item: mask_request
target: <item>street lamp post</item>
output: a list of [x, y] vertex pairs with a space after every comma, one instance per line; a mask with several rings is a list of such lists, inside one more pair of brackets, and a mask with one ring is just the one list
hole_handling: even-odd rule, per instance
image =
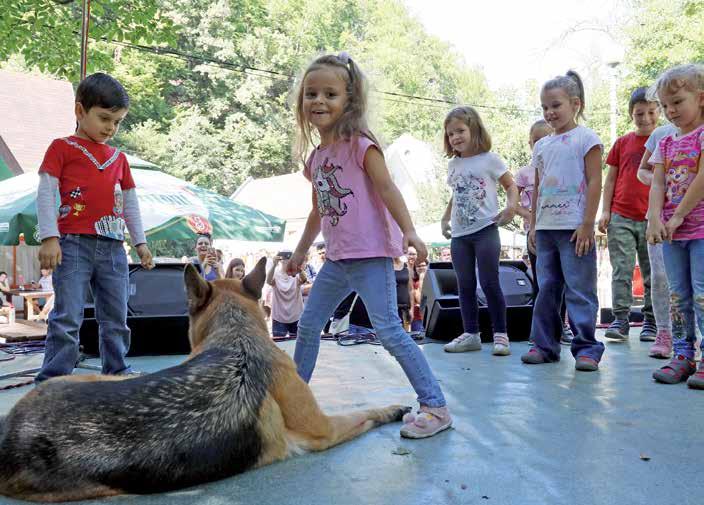
[[617, 97], [616, 93], [617, 69], [621, 62], [617, 60], [607, 62], [607, 65], [610, 69], [610, 74], [609, 78], [610, 86], [610, 134], [611, 144], [613, 145], [617, 138], [616, 134], [617, 112]]

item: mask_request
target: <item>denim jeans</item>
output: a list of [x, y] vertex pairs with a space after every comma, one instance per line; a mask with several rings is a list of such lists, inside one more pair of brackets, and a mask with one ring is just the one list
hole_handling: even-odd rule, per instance
[[125, 360], [130, 343], [130, 331], [126, 324], [128, 289], [128, 263], [122, 241], [88, 235], [67, 234], [60, 238], [62, 261], [53, 272], [53, 282], [55, 297], [55, 307], [49, 315], [44, 362], [35, 381], [39, 382], [56, 376], [71, 374], [79, 358], [79, 332], [83, 319], [83, 312], [89, 285], [92, 289], [95, 308], [95, 315], [99, 328], [99, 350], [102, 362], [102, 374], [121, 374], [131, 371]]
[[493, 331], [500, 333], [506, 333], [506, 308], [505, 299], [501, 288], [499, 274], [499, 262], [501, 246], [497, 225], [491, 225], [472, 234], [451, 238], [451, 250], [453, 267], [457, 278], [460, 309], [462, 317], [464, 333], [479, 333], [477, 296], [476, 291], [478, 270], [479, 282], [485, 295]]
[[298, 320], [290, 323], [283, 323], [276, 320], [272, 319], [272, 336], [277, 337], [286, 337], [287, 335], [292, 337], [296, 337], [298, 325]]
[[575, 243], [570, 241], [574, 230], [538, 230], [536, 234], [537, 256], [537, 268], [539, 291], [534, 307], [531, 331], [531, 337], [535, 345], [548, 361], [558, 361], [560, 356], [560, 340], [562, 324], [559, 314], [563, 290], [570, 324], [576, 334], [570, 347], [574, 357], [587, 356], [599, 362], [604, 351], [604, 344], [595, 340], [595, 336], [598, 301], [596, 292], [597, 282], [596, 252], [594, 248], [584, 256], [578, 257], [575, 253]]
[[[701, 333], [704, 334], [704, 239], [678, 240], [663, 243], [664, 261], [670, 288], [671, 319], [674, 351], [675, 355], [685, 356], [689, 359], [694, 359], [694, 348], [696, 339], [695, 326], [695, 319]], [[701, 346], [704, 350], [704, 339]]]
[[333, 261], [327, 259], [317, 275], [299, 323], [294, 358], [299, 374], [306, 382], [310, 381], [319, 352], [321, 332], [329, 317], [342, 300], [352, 291], [356, 291], [364, 303], [378, 339], [389, 353], [393, 355], [401, 366], [415, 391], [420, 404], [430, 407], [443, 407], [446, 403], [442, 391], [423, 354], [409, 334], [404, 331], [397, 310], [396, 283], [392, 260], [388, 258], [370, 258]]

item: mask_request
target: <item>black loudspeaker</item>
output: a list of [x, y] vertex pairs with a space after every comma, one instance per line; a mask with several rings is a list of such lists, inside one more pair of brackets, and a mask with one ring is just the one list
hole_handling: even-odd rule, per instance
[[[428, 265], [421, 292], [421, 309], [426, 337], [441, 340], [450, 340], [460, 335], [463, 331], [462, 319], [459, 304], [457, 279], [451, 262], [433, 262]], [[507, 261], [500, 261], [499, 273], [501, 287], [506, 301], [507, 311], [507, 329], [510, 340], [528, 340], [530, 333], [533, 304], [533, 290], [532, 281], [528, 274], [527, 266], [521, 261]], [[489, 343], [492, 339], [489, 316], [486, 304], [486, 299], [478, 282], [477, 295], [479, 310], [479, 323], [482, 340]]]
[[[131, 343], [129, 355], [185, 353], [191, 352], [188, 337], [188, 310], [183, 275], [184, 265], [180, 263], [157, 264], [153, 270], [147, 270], [138, 265], [129, 265], [129, 290], [127, 323], [131, 331]], [[98, 340], [98, 326], [95, 317], [92, 294], [90, 292], [84, 308], [84, 320], [80, 330], [80, 342], [85, 353], [98, 355], [99, 351]]]

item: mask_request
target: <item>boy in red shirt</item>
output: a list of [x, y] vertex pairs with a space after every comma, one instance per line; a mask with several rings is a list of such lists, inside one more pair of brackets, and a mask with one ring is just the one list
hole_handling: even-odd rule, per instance
[[648, 207], [649, 187], [637, 180], [637, 173], [645, 148], [645, 143], [657, 124], [659, 116], [658, 103], [647, 99], [645, 86], [633, 91], [629, 103], [629, 113], [635, 125], [635, 131], [618, 138], [605, 161], [610, 166], [603, 189], [603, 211], [597, 227], [603, 233], [607, 233], [608, 247], [612, 270], [612, 309], [614, 320], [607, 330], [605, 336], [615, 340], [627, 340], [629, 333], [629, 318], [632, 301], [632, 277], [637, 255], [645, 289], [643, 313], [644, 321], [640, 336], [640, 341], [654, 341], [657, 331], [652, 308], [650, 284], [650, 266], [647, 249], [646, 232], [646, 215]]
[[[146, 244], [134, 183], [125, 155], [105, 143], [117, 133], [120, 123], [128, 113], [129, 97], [120, 83], [106, 74], [96, 73], [85, 78], [77, 87], [75, 109], [77, 129], [73, 136], [54, 140], [47, 151], [39, 171], [40, 181], [37, 198], [39, 232], [42, 243], [38, 257], [43, 268], [52, 268], [55, 297], [55, 306], [49, 316], [44, 363], [35, 381], [40, 382], [52, 377], [71, 374], [79, 356], [79, 331], [83, 318], [83, 310], [89, 285], [92, 290], [98, 324], [103, 374], [133, 374], [125, 359], [130, 343], [130, 331], [126, 324], [128, 291], [128, 262], [123, 245], [125, 224], [143, 266], [148, 269], [153, 267], [152, 256]], [[61, 196], [57, 217], [56, 192]]]

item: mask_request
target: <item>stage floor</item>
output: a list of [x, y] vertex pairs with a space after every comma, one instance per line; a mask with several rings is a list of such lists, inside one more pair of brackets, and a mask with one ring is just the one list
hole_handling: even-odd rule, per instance
[[[295, 505], [510, 504], [639, 505], [651, 503], [701, 504], [701, 466], [704, 453], [704, 391], [689, 390], [685, 385], [658, 385], [649, 377], [653, 369], [665, 362], [646, 357], [648, 345], [639, 342], [635, 331], [629, 344], [609, 343], [599, 373], [574, 372], [574, 362], [567, 348], [563, 348], [563, 360], [555, 365], [524, 366], [518, 357], [529, 348], [527, 343], [514, 343], [512, 357], [492, 357], [486, 344], [482, 352], [447, 355], [439, 344], [427, 344], [422, 347], [441, 383], [454, 416], [454, 428], [432, 438], [417, 442], [399, 438], [399, 424], [386, 425], [346, 444], [323, 453], [305, 455], [221, 481], [173, 493], [142, 496], [129, 496], [78, 503], [129, 505], [237, 505], [262, 504]], [[362, 345], [343, 348], [331, 342], [323, 342], [312, 386], [323, 408], [331, 413], [392, 403], [413, 404], [414, 396], [398, 364], [379, 346]], [[131, 358], [134, 368], [149, 372], [180, 362], [180, 355]], [[6, 414], [29, 386], [0, 392], [0, 415]], [[38, 365], [40, 355], [12, 363], [0, 363], [2, 373]], [[283, 342], [280, 347], [292, 354], [294, 342]], [[0, 498], [0, 503], [25, 503]]]

